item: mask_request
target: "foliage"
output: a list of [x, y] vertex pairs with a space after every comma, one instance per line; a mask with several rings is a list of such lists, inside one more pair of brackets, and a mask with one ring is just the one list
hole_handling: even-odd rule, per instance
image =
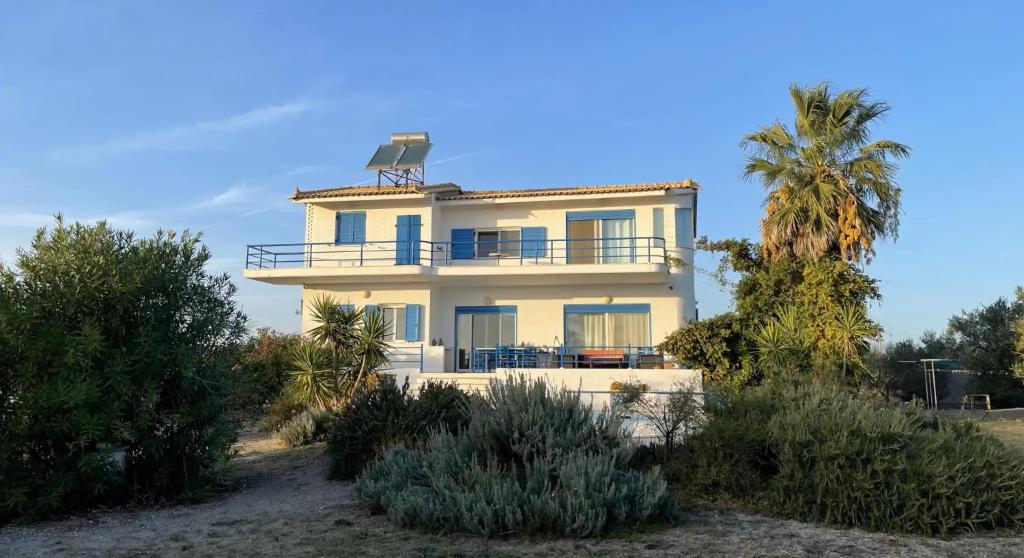
[[681, 365], [703, 369], [704, 382], [725, 389], [736, 390], [750, 383], [754, 372], [752, 348], [743, 334], [742, 323], [737, 313], [729, 312], [688, 324], [672, 333], [657, 347], [659, 351], [673, 355]]
[[336, 404], [340, 395], [337, 390], [336, 376], [331, 368], [331, 352], [321, 344], [308, 340], [301, 340], [292, 351], [292, 364], [294, 369], [289, 371], [290, 379], [286, 396], [292, 398], [298, 406], [310, 409], [324, 409]]
[[[1017, 319], [1015, 327], [1015, 337], [1016, 335], [1015, 352], [1017, 357], [1017, 361], [1014, 367], [1015, 376], [1019, 379], [1024, 379], [1024, 314]], [[1017, 287], [1016, 295], [1018, 304], [1024, 305], [1024, 286]]]
[[260, 410], [273, 401], [282, 390], [288, 379], [287, 370], [291, 364], [291, 352], [301, 338], [297, 335], [279, 333], [269, 329], [263, 328], [256, 331], [240, 348], [238, 364], [234, 371], [236, 391], [243, 408], [251, 412]]
[[198, 235], [161, 232], [141, 240], [128, 232], [112, 230], [103, 221], [95, 225], [67, 224], [59, 215], [52, 230], [39, 229], [29, 249], [18, 250], [18, 273], [0, 272], [0, 477], [0, 522], [16, 517], [29, 519], [82, 508], [95, 503], [172, 498], [202, 490], [214, 480], [236, 434], [229, 407], [233, 403], [230, 370], [245, 331], [245, 319], [232, 300], [235, 290], [227, 275], [210, 275], [205, 268], [211, 256]]
[[790, 85], [790, 94], [796, 114], [792, 131], [779, 121], [745, 137], [742, 145], [752, 151], [745, 168], [745, 177], [757, 177], [767, 191], [766, 215], [761, 223], [763, 252], [774, 259], [809, 256], [816, 259], [829, 254], [848, 262], [872, 257], [876, 238], [897, 237], [901, 190], [894, 179], [898, 168], [892, 161], [909, 156], [909, 147], [889, 140], [871, 141], [871, 126], [890, 109], [884, 102], [870, 101], [867, 89], [850, 89], [833, 94], [827, 82], [811, 87]]
[[322, 408], [312, 408], [303, 411], [293, 417], [277, 431], [277, 436], [290, 447], [296, 447], [306, 445], [320, 441], [325, 437], [332, 416], [329, 410]]
[[391, 375], [382, 375], [377, 381], [356, 392], [338, 412], [329, 434], [328, 450], [331, 460], [331, 478], [353, 480], [383, 448], [398, 442], [413, 444], [425, 439], [432, 431], [441, 429], [456, 432], [465, 426], [467, 420], [467, 405], [469, 397], [454, 384], [429, 382], [420, 388], [418, 397], [412, 397], [404, 386], [400, 389]]
[[390, 346], [386, 341], [391, 326], [380, 312], [368, 312], [360, 308], [345, 309], [338, 301], [328, 296], [319, 296], [312, 301], [311, 316], [316, 325], [308, 332], [312, 340], [330, 351], [330, 370], [333, 376], [333, 392], [337, 398], [355, 393], [369, 378], [371, 374], [387, 365]]
[[880, 298], [877, 282], [850, 264], [831, 256], [818, 259], [765, 259], [757, 245], [746, 240], [709, 241], [705, 236], [697, 241], [698, 249], [721, 254], [722, 258], [716, 276], [726, 285], [730, 275], [740, 274], [732, 289], [736, 311], [686, 326], [671, 335], [660, 346], [673, 354], [678, 361], [704, 370], [706, 383], [722, 388], [733, 389], [754, 384], [782, 370], [842, 375], [853, 381], [863, 373], [863, 358], [867, 350], [867, 340], [881, 332], [878, 325], [866, 318], [867, 302]]
[[618, 383], [617, 389], [620, 405], [629, 412], [639, 416], [659, 433], [663, 450], [663, 460], [666, 461], [672, 457], [677, 436], [690, 434], [697, 431], [703, 421], [703, 397], [687, 385], [675, 385], [672, 391], [665, 395], [648, 393], [646, 385], [636, 382]]
[[805, 521], [896, 533], [917, 533], [942, 536], [988, 529], [1024, 527], [1024, 468], [1019, 455], [969, 423], [938, 418], [913, 406], [897, 407], [862, 398], [840, 388], [813, 384], [761, 387], [729, 397], [709, 407], [710, 419], [705, 429], [693, 437], [685, 466], [690, 489], [704, 497], [728, 500], [773, 515]]
[[619, 426], [604, 413], [594, 416], [590, 408], [581, 403], [578, 392], [553, 391], [542, 381], [531, 382], [522, 377], [491, 386], [486, 397], [471, 400], [469, 424], [460, 433], [436, 432], [422, 449], [394, 445], [362, 474], [356, 484], [358, 497], [375, 513], [384, 513], [399, 525], [441, 533], [461, 532], [487, 536], [549, 534], [580, 537], [595, 536], [617, 527], [635, 527], [646, 522], [671, 519], [674, 512], [665, 482], [659, 470], [638, 471], [626, 467], [632, 450], [620, 437]]
[[[938, 335], [932, 332], [926, 332], [919, 342], [908, 339], [887, 344], [866, 355], [866, 363], [865, 384], [887, 400], [894, 398], [904, 401], [915, 399], [926, 400], [924, 375], [921, 366], [917, 361], [927, 358], [948, 358], [954, 348], [954, 342], [950, 337]], [[936, 386], [940, 400], [948, 393], [947, 376], [943, 374], [936, 374]]]

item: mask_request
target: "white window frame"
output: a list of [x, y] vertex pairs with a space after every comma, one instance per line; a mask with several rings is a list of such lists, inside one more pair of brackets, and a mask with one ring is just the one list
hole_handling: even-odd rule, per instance
[[407, 304], [379, 304], [377, 312], [381, 312], [387, 322], [388, 318], [388, 311], [391, 311], [393, 317], [391, 322], [389, 322], [391, 325], [389, 336], [384, 340], [389, 341], [405, 341], [404, 337], [399, 338], [395, 320], [398, 315], [398, 311], [401, 310], [401, 318], [404, 324], [407, 314]]
[[[475, 258], [491, 258], [512, 257], [519, 258], [521, 254], [522, 244], [522, 227], [494, 227], [492, 228], [479, 228], [474, 230], [474, 254]], [[480, 238], [480, 233], [493, 233], [498, 232], [499, 255], [483, 254], [479, 254]], [[518, 234], [518, 239], [503, 239], [501, 233], [514, 232]], [[514, 246], [515, 253], [506, 250], [509, 246]], [[519, 245], [511, 244], [518, 241]]]

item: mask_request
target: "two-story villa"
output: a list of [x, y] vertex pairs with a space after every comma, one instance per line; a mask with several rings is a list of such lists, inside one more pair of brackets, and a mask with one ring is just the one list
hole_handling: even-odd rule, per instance
[[[693, 260], [698, 184], [691, 180], [661, 183], [524, 189], [465, 190], [454, 184], [420, 184], [405, 175], [398, 183], [295, 191], [291, 200], [305, 207], [305, 244], [295, 245], [250, 245], [244, 276], [266, 283], [303, 286], [302, 330], [311, 329], [310, 302], [319, 295], [330, 295], [340, 303], [383, 313], [391, 323], [396, 367], [404, 366], [423, 373], [488, 372], [498, 369], [561, 370], [582, 376], [603, 370], [666, 370], [676, 366], [654, 347], [670, 333], [695, 317]], [[384, 166], [393, 171], [400, 154]]]

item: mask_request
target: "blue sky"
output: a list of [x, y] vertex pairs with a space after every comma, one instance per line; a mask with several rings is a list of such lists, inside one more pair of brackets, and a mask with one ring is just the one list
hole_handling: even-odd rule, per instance
[[[882, 245], [868, 272], [880, 280], [884, 299], [871, 310], [891, 339], [918, 335], [925, 329], [942, 329], [951, 314], [1010, 294], [1024, 279], [1021, 216], [1024, 200], [1019, 161], [1024, 150], [1024, 112], [1017, 101], [1024, 84], [1024, 12], [1013, 3], [859, 2], [841, 10], [820, 2], [681, 3], [630, 2], [384, 3], [300, 2], [0, 2], [0, 256], [6, 263], [56, 211], [78, 220], [103, 218], [145, 234], [159, 227], [202, 231], [216, 258], [211, 266], [236, 277], [240, 300], [254, 324], [297, 330], [298, 288], [259, 285], [240, 278], [246, 243], [302, 241], [302, 210], [284, 199], [294, 189], [354, 184], [372, 177], [362, 169], [374, 147], [395, 130], [429, 130], [435, 145], [427, 178], [474, 188], [531, 187], [657, 181], [691, 177], [702, 183], [699, 231], [714, 238], [756, 237], [763, 192], [740, 177], [744, 156], [738, 145], [742, 135], [778, 118], [789, 121], [788, 83], [830, 80], [838, 87], [864, 86], [893, 106], [877, 135], [911, 145], [913, 157], [903, 165], [904, 211], [899, 241]], [[729, 295], [698, 274], [698, 303], [704, 317], [729, 308]]]

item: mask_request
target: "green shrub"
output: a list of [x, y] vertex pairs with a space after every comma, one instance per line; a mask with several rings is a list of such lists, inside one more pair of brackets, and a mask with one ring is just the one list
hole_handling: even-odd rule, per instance
[[357, 479], [358, 498], [374, 513], [385, 513], [396, 524], [438, 533], [460, 532], [491, 536], [515, 534], [554, 534], [579, 537], [595, 536], [620, 526], [633, 528], [645, 522], [673, 519], [673, 505], [660, 470], [638, 471], [627, 466], [633, 450], [621, 437], [620, 426], [603, 413], [596, 416], [580, 401], [578, 393], [550, 390], [545, 383], [515, 379], [491, 387], [486, 398], [472, 398], [468, 425], [459, 433], [441, 431], [432, 435], [424, 448], [410, 448], [401, 444], [392, 446]]
[[236, 431], [231, 415], [232, 398], [230, 369], [245, 331], [245, 321], [232, 300], [235, 290], [227, 275], [209, 275], [204, 268], [211, 255], [198, 236], [158, 232], [155, 236], [141, 240], [100, 223], [95, 226], [67, 225], [59, 218], [51, 231], [39, 230], [30, 249], [18, 251], [18, 275], [0, 270], [0, 455], [0, 522], [14, 518], [32, 519], [93, 504], [172, 498], [202, 490], [217, 477], [218, 466], [226, 459]]
[[332, 415], [330, 411], [325, 409], [308, 409], [296, 415], [282, 426], [277, 432], [278, 437], [290, 447], [297, 447], [320, 441], [325, 437]]
[[686, 482], [707, 497], [731, 500], [777, 516], [825, 524], [896, 533], [916, 533], [943, 536], [980, 530], [1024, 527], [1024, 465], [1020, 455], [968, 423], [936, 418], [913, 406], [898, 407], [860, 398], [841, 389], [809, 385], [796, 387], [756, 388], [709, 408], [712, 417], [706, 428], [691, 440]]
[[331, 459], [331, 478], [348, 480], [355, 479], [368, 463], [384, 448], [396, 442], [415, 443], [425, 439], [434, 430], [458, 431], [466, 424], [468, 396], [453, 384], [430, 382], [421, 387], [418, 397], [413, 397], [403, 388], [398, 387], [393, 376], [383, 373], [377, 381], [358, 391], [338, 411], [336, 420], [332, 423], [328, 441], [328, 453]]

